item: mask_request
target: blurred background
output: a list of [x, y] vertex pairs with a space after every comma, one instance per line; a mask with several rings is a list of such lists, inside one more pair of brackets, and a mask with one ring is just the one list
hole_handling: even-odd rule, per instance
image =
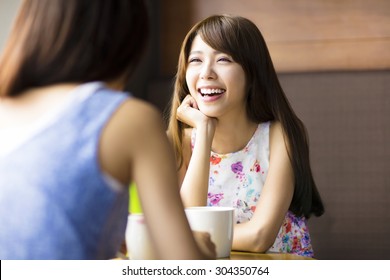
[[[320, 218], [313, 217], [308, 222], [317, 259], [390, 259], [390, 151], [389, 147], [390, 119], [390, 0], [241, 0], [149, 0], [150, 20], [152, 31], [148, 50], [137, 72], [127, 86], [135, 95], [152, 103], [163, 112], [168, 107], [181, 43], [186, 33], [194, 23], [212, 14], [226, 13], [244, 16], [255, 22], [265, 37], [282, 85], [296, 112], [307, 126], [310, 139], [311, 161], [315, 178], [326, 207], [326, 213]], [[21, 0], [0, 0], [0, 50], [2, 50], [14, 15]]]

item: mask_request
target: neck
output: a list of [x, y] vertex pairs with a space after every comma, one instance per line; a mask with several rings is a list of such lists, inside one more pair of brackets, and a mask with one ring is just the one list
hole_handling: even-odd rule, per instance
[[239, 151], [243, 149], [247, 144], [252, 137], [257, 128], [258, 124], [247, 119], [243, 120], [227, 121], [218, 121], [212, 145], [212, 151], [221, 154], [225, 154]]

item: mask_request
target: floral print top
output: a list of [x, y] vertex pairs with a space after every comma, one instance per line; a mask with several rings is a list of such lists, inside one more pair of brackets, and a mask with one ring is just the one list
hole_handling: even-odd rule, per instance
[[[208, 195], [208, 206], [229, 206], [235, 208], [235, 217], [237, 223], [242, 223], [250, 220], [254, 212], [267, 176], [269, 165], [269, 132], [270, 122], [259, 124], [257, 129], [245, 148], [237, 152], [226, 154], [218, 154], [211, 151], [210, 162], [210, 169]], [[313, 258], [313, 250], [311, 245], [311, 241], [305, 217], [296, 217], [292, 212], [288, 211], [284, 221], [273, 245], [269, 250], [271, 252], [278, 252], [291, 253]], [[195, 142], [196, 133], [196, 129], [193, 129], [191, 139], [192, 149]]]

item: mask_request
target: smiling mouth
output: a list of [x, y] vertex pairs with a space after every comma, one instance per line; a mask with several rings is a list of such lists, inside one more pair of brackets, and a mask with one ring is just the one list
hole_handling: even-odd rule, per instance
[[206, 88], [202, 88], [197, 91], [204, 97], [205, 96], [214, 96], [223, 94], [226, 90], [222, 89], [212, 89]]

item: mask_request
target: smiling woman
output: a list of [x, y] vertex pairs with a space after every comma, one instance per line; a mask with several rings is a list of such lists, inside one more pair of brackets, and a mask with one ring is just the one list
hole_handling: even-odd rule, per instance
[[271, 251], [296, 254], [306, 256], [314, 256], [306, 220], [313, 214], [319, 216], [325, 211], [311, 172], [305, 126], [294, 113], [280, 85], [264, 39], [255, 24], [243, 17], [226, 15], [215, 15], [198, 22], [188, 33], [182, 44], [171, 107], [168, 134], [175, 149], [178, 166], [178, 175], [181, 186], [181, 193], [185, 206], [225, 206], [234, 207], [237, 223], [234, 230], [233, 250], [261, 252]]

